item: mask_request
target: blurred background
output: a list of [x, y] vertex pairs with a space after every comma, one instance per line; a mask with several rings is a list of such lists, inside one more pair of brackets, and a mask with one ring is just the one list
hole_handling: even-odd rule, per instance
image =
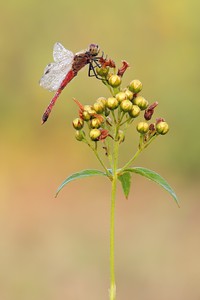
[[[95, 2], [90, 0], [80, 1], [24, 1], [8, 0], [1, 4], [0, 33], [0, 75], [0, 124], [1, 128], [0, 167], [0, 300], [77, 300], [81, 299], [94, 300], [108, 299], [109, 277], [109, 228], [110, 206], [110, 184], [105, 178], [97, 177], [73, 182], [62, 191], [55, 201], [54, 196], [56, 189], [65, 178], [72, 173], [87, 168], [101, 168], [88, 148], [75, 140], [71, 122], [77, 115], [77, 108], [72, 100], [73, 96], [86, 105], [92, 103], [100, 96], [110, 96], [101, 82], [87, 76], [86, 66], [63, 92], [48, 122], [41, 127], [41, 117], [53, 94], [41, 88], [38, 83], [45, 66], [52, 61], [52, 49], [55, 42], [59, 41], [74, 53], [86, 48], [91, 42], [98, 43], [103, 51], [120, 66], [122, 60], [127, 60], [131, 66], [126, 73], [123, 80], [124, 87], [133, 79], [140, 79], [144, 86], [142, 94], [150, 103], [158, 101], [155, 117], [164, 117], [170, 125], [170, 133], [164, 137], [159, 137], [137, 160], [136, 165], [147, 167], [161, 174], [170, 184], [178, 195], [181, 205], [179, 210], [169, 194], [156, 185], [137, 175], [133, 175], [133, 182], [129, 200], [125, 200], [119, 186], [116, 208], [116, 269], [117, 299], [200, 300], [200, 232], [199, 173], [200, 163], [199, 119], [200, 104], [199, 99], [200, 45], [199, 0], [160, 1], [156, 0], [138, 1], [120, 0]], [[121, 146], [122, 162], [129, 159], [139, 142], [132, 137], [129, 129], [129, 140]]]

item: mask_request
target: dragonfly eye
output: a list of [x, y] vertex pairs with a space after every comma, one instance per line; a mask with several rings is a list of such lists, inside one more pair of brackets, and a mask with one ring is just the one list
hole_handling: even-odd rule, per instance
[[92, 56], [94, 56], [98, 55], [98, 54], [100, 50], [99, 46], [96, 44], [90, 44], [89, 48], [89, 52], [90, 52]]

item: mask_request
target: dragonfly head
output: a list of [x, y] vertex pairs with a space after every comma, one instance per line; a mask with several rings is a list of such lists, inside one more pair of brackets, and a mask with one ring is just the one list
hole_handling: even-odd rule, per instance
[[93, 56], [97, 56], [100, 50], [99, 46], [96, 44], [90, 44], [89, 49], [88, 48], [89, 53]]

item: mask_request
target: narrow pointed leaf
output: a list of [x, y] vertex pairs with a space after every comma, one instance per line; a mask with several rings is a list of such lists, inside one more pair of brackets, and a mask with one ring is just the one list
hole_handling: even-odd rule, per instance
[[127, 199], [128, 199], [129, 191], [130, 193], [131, 181], [131, 176], [130, 172], [126, 172], [122, 174], [123, 175], [118, 176], [118, 178], [121, 183], [124, 194], [126, 198]]
[[99, 175], [103, 176], [107, 176], [106, 173], [103, 172], [98, 170], [90, 169], [86, 169], [88, 170], [84, 170], [73, 174], [66, 178], [62, 183], [57, 190], [55, 197], [57, 197], [58, 194], [64, 186], [68, 184], [68, 183], [77, 179], [93, 176]]
[[155, 172], [151, 170], [145, 168], [139, 167], [132, 167], [134, 168], [125, 169], [124, 172], [133, 172], [137, 174], [139, 174], [157, 183], [161, 186], [167, 191], [170, 193], [170, 194], [174, 199], [177, 205], [179, 206], [178, 198], [177, 197], [174, 191], [170, 186], [165, 179]]

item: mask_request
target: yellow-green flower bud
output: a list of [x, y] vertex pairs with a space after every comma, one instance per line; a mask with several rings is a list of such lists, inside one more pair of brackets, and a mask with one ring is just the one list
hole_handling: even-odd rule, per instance
[[127, 99], [128, 98], [125, 92], [120, 92], [115, 95], [117, 96], [115, 96], [119, 103], [122, 102], [122, 101]]
[[133, 118], [136, 118], [140, 113], [140, 108], [136, 105], [132, 105], [132, 109], [129, 111], [129, 115]]
[[121, 83], [121, 77], [117, 75], [111, 75], [108, 80], [109, 85], [113, 87], [118, 87]]
[[77, 130], [78, 130], [82, 129], [84, 125], [84, 121], [82, 119], [78, 118], [77, 118], [75, 119], [74, 119], [72, 123], [74, 128]]
[[90, 105], [84, 105], [83, 109], [85, 110], [83, 111], [88, 111], [92, 110], [92, 106]]
[[107, 76], [109, 71], [109, 67], [101, 68], [97, 67], [96, 70], [97, 75], [101, 76], [102, 77], [106, 77]]
[[97, 114], [99, 114], [103, 113], [103, 112], [105, 108], [105, 104], [104, 106], [103, 102], [95, 102], [93, 106], [93, 107]]
[[114, 75], [112, 72], [109, 72], [106, 79], [108, 80], [106, 81], [108, 81], [110, 77]]
[[88, 112], [92, 117], [95, 113], [96, 115], [96, 112], [91, 105], [85, 105], [84, 107], [84, 111]]
[[129, 91], [131, 90], [126, 89], [125, 92], [126, 95], [129, 100], [132, 100], [133, 98], [133, 94], [134, 96], [133, 92]]
[[106, 98], [104, 97], [100, 97], [95, 101], [98, 103], [100, 103], [105, 106], [106, 104]]
[[113, 110], [117, 108], [119, 104], [118, 100], [117, 99], [113, 97], [109, 97], [107, 100], [106, 104], [107, 108], [110, 108], [108, 109]]
[[91, 127], [94, 128], [98, 128], [102, 125], [102, 121], [98, 118], [95, 118], [91, 120], [90, 123]]
[[129, 87], [128, 87], [131, 92], [135, 93], [139, 93], [142, 89], [142, 83], [138, 80], [137, 79], [132, 81], [131, 82], [129, 85]]
[[125, 138], [125, 135], [123, 131], [121, 130], [119, 130], [118, 133], [118, 139], [119, 143], [120, 143], [124, 142]]
[[101, 131], [98, 129], [92, 129], [89, 133], [89, 135], [92, 141], [97, 141], [101, 134]]
[[142, 134], [144, 134], [148, 132], [149, 128], [149, 124], [146, 122], [139, 122], [136, 127], [137, 131]]
[[78, 141], [82, 141], [84, 139], [84, 135], [85, 135], [83, 131], [81, 131], [77, 130], [75, 133], [75, 137]]
[[88, 111], [83, 111], [82, 116], [83, 120], [85, 121], [89, 121], [91, 118], [91, 116]]
[[148, 106], [148, 102], [145, 98], [141, 96], [136, 96], [138, 97], [134, 98], [133, 103], [139, 106], [141, 110], [145, 110]]
[[166, 122], [162, 121], [160, 122], [156, 125], [156, 129], [157, 133], [162, 134], [160, 135], [165, 135], [169, 130], [169, 126]]
[[123, 112], [127, 112], [131, 111], [133, 105], [131, 101], [129, 100], [123, 100], [120, 104], [121, 109]]

